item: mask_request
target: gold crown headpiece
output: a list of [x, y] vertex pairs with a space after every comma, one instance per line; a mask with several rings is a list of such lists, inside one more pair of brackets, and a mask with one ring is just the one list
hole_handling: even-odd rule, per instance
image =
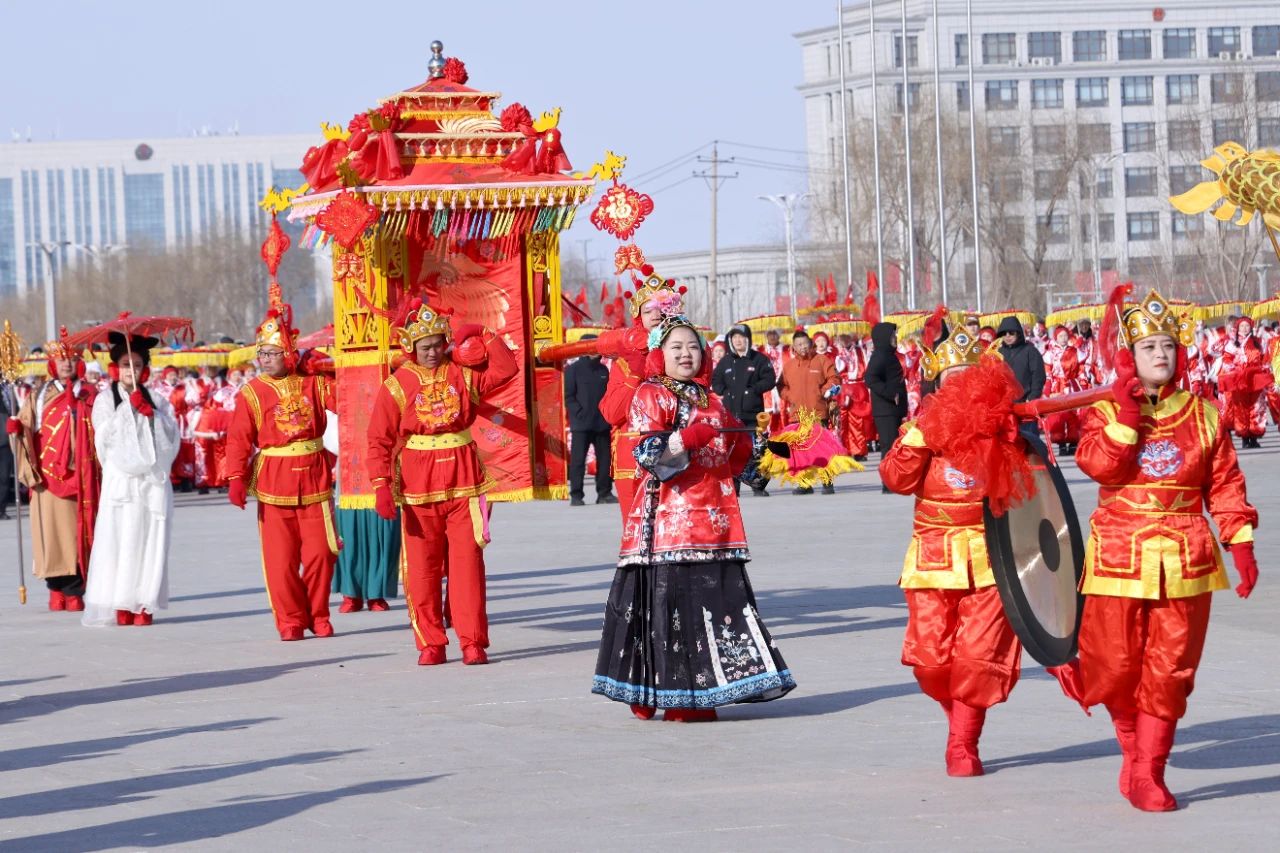
[[1187, 346], [1194, 342], [1194, 321], [1185, 313], [1176, 313], [1164, 298], [1153, 289], [1139, 304], [1127, 307], [1123, 314], [1120, 332], [1122, 346], [1131, 347], [1141, 339], [1155, 335], [1169, 335], [1180, 345]]
[[639, 316], [644, 305], [661, 294], [669, 304], [664, 306], [664, 313], [672, 313], [682, 310], [680, 297], [687, 291], [685, 287], [676, 287], [674, 280], [664, 279], [655, 273], [651, 265], [645, 264], [640, 269], [641, 274], [646, 277], [642, 280], [632, 275], [635, 292], [626, 294], [630, 301], [630, 313], [633, 318]]
[[269, 284], [268, 301], [268, 308], [265, 318], [255, 331], [255, 345], [259, 347], [266, 346], [277, 346], [288, 355], [295, 353], [295, 339], [298, 331], [292, 328], [292, 307], [283, 300], [279, 282], [274, 280]]
[[74, 360], [82, 357], [80, 349], [67, 344], [68, 332], [66, 326], [61, 326], [59, 339], [47, 342], [45, 346], [46, 356], [50, 359], [69, 359]]
[[394, 331], [398, 343], [406, 353], [410, 353], [418, 340], [434, 335], [442, 335], [447, 342], [452, 335], [448, 315], [433, 309], [424, 302], [415, 300], [416, 304], [412, 305], [402, 321]]
[[972, 366], [978, 364], [983, 354], [981, 337], [970, 335], [965, 329], [961, 328], [952, 333], [949, 337], [932, 350], [922, 345], [921, 367], [924, 378], [931, 381], [948, 368], [959, 366]]

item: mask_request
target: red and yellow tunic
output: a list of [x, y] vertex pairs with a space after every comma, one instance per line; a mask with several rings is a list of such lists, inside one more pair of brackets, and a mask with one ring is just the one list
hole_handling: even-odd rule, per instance
[[[87, 406], [90, 412], [96, 394], [89, 385], [80, 383], [84, 389], [82, 398], [71, 398], [61, 383], [49, 381], [37, 393], [37, 413], [34, 433], [34, 449], [42, 482], [50, 494], [61, 499], [76, 499], [79, 492], [77, 472], [78, 455], [87, 441], [89, 448], [93, 446], [92, 422], [84, 410]], [[83, 461], [91, 467], [93, 462], [92, 458]]]
[[1100, 484], [1098, 509], [1093, 513], [1081, 589], [1083, 593], [1141, 599], [1186, 598], [1229, 586], [1220, 551], [1203, 512], [1207, 510], [1214, 520], [1222, 543], [1251, 542], [1258, 512], [1248, 503], [1245, 486], [1230, 435], [1214, 403], [1167, 385], [1157, 404], [1143, 400], [1138, 431], [1116, 421], [1117, 405], [1111, 401], [1096, 404], [1086, 412], [1076, 459], [1082, 471]]
[[960, 471], [929, 448], [921, 431], [911, 422], [900, 429], [900, 437], [880, 465], [880, 475], [885, 485], [895, 493], [916, 495], [913, 530], [899, 583], [903, 589], [979, 589], [995, 585], [985, 543], [982, 498], [974, 477]]
[[290, 374], [278, 379], [261, 375], [245, 384], [239, 392], [227, 439], [226, 462], [228, 479], [248, 477], [248, 490], [262, 503], [277, 506], [306, 506], [330, 500], [332, 492], [331, 464], [321, 443], [327, 422], [327, 413], [333, 406], [331, 388], [326, 377]]
[[466, 368], [448, 359], [431, 369], [409, 362], [387, 379], [377, 394], [368, 427], [369, 451], [367, 466], [373, 482], [389, 482], [399, 502], [411, 505], [424, 505], [453, 499], [477, 497], [487, 491], [495, 482], [486, 474], [470, 432], [481, 399], [515, 377], [518, 367], [513, 354], [495, 334], [486, 333], [487, 365], [482, 369]]

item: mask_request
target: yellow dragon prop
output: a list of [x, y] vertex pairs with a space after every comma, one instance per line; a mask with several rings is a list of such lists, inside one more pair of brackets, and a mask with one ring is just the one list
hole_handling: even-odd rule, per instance
[[1216, 174], [1218, 179], [1200, 183], [1185, 193], [1170, 197], [1169, 201], [1177, 210], [1188, 215], [1202, 213], [1222, 201], [1213, 212], [1215, 218], [1224, 222], [1232, 221], [1239, 214], [1236, 223], [1241, 226], [1248, 224], [1257, 214], [1261, 216], [1278, 259], [1280, 252], [1273, 229], [1280, 229], [1280, 153], [1264, 149], [1251, 152], [1235, 142], [1226, 142], [1216, 147], [1213, 154], [1201, 162], [1203, 166]]

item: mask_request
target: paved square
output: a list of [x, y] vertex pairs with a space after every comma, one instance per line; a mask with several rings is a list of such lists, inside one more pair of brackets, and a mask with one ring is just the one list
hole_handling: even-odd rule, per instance
[[[798, 497], [776, 488], [773, 498], [744, 500], [759, 605], [800, 685], [789, 697], [763, 706], [731, 706], [714, 725], [681, 725], [634, 721], [625, 707], [589, 695], [598, 631], [618, 542], [617, 508], [545, 503], [497, 506], [488, 560], [493, 665], [485, 667], [450, 665], [419, 669], [401, 599], [389, 613], [334, 614], [335, 639], [278, 642], [262, 588], [254, 519], [213, 496], [181, 499], [171, 563], [172, 606], [149, 629], [87, 629], [71, 614], [47, 613], [43, 584], [28, 577], [31, 604], [16, 606], [16, 579], [0, 586], [0, 636], [6, 656], [0, 691], [0, 851], [178, 848], [221, 850], [821, 850], [854, 848], [959, 850], [1106, 848], [1256, 850], [1275, 846], [1280, 808], [1280, 670], [1280, 546], [1272, 532], [1280, 523], [1280, 457], [1274, 437], [1242, 458], [1259, 511], [1261, 584], [1249, 602], [1218, 593], [1200, 677], [1167, 774], [1184, 810], [1163, 816], [1138, 813], [1115, 792], [1119, 759], [1104, 712], [1087, 719], [1029, 657], [1011, 700], [991, 712], [981, 746], [988, 777], [952, 780], [943, 772], [944, 716], [898, 661], [906, 608], [895, 584], [910, 527], [911, 499], [881, 495], [874, 472], [841, 478], [838, 495]], [[1095, 491], [1070, 463], [1064, 466], [1083, 518], [1092, 509]], [[0, 524], [0, 561], [16, 576], [14, 523]]]

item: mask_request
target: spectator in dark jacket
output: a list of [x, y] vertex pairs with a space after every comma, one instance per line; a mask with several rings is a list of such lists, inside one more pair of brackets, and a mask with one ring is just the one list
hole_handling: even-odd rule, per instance
[[1024, 394], [1017, 402], [1041, 398], [1046, 379], [1045, 369], [1043, 357], [1035, 346], [1026, 341], [1025, 334], [1022, 324], [1016, 316], [1008, 316], [1002, 320], [997, 330], [1000, 354], [1012, 370], [1024, 390]]
[[[613, 483], [610, 468], [610, 426], [598, 409], [608, 381], [609, 371], [602, 363], [598, 354], [575, 359], [564, 371], [564, 399], [570, 422], [571, 442], [568, 475], [572, 507], [584, 505], [584, 480], [588, 447], [595, 446], [597, 503], [618, 503], [612, 492]], [[585, 335], [582, 340], [594, 339], [595, 335]]]
[[[752, 337], [749, 327], [738, 324], [728, 331], [728, 352], [716, 366], [712, 378], [712, 391], [720, 397], [728, 411], [746, 426], [755, 428], [757, 415], [764, 411], [764, 395], [775, 387], [777, 378], [769, 358], [752, 347]], [[765, 480], [752, 488], [755, 496], [767, 496]], [[739, 483], [735, 480], [735, 490]]]
[[870, 396], [872, 409], [882, 459], [896, 440], [899, 428], [907, 413], [907, 393], [903, 371], [897, 352], [896, 324], [883, 322], [875, 325], [872, 330], [873, 351], [868, 363], [864, 378]]

